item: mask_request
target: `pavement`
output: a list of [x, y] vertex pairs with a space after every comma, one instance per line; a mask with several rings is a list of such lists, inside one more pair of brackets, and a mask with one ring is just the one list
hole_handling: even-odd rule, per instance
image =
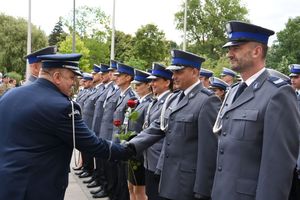
[[[69, 184], [65, 194], [65, 200], [96, 200], [94, 197], [93, 199], [91, 193], [90, 195], [90, 190], [94, 190], [98, 188], [94, 188], [88, 189], [86, 186], [86, 184], [83, 184], [82, 181], [85, 180], [89, 179], [91, 177], [85, 178], [79, 178], [76, 174], [75, 176], [73, 169], [71, 173], [69, 173]], [[109, 198], [98, 198], [98, 200], [109, 200]]]
[[[80, 178], [76, 175], [75, 175], [73, 170], [71, 168], [75, 166], [74, 161], [74, 160], [73, 157], [70, 165], [71, 171], [69, 174], [69, 184], [66, 190], [65, 196], [64, 200], [96, 200], [94, 197], [93, 199], [91, 193], [90, 195], [90, 190], [94, 190], [98, 188], [93, 188], [89, 189], [85, 186], [87, 185], [81, 181], [89, 179], [91, 177], [85, 178]], [[98, 198], [98, 200], [109, 200], [109, 198]]]

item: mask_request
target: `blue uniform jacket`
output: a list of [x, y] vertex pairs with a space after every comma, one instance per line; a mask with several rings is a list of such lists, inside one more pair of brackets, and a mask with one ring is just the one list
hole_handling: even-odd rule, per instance
[[[47, 80], [41, 78], [29, 85], [20, 87], [7, 92], [0, 100], [0, 159], [0, 199], [21, 200], [63, 200], [65, 191], [68, 184], [68, 177], [69, 167], [73, 146], [71, 108], [71, 104], [68, 97], [63, 95], [54, 84]], [[125, 152], [120, 146], [110, 145], [110, 142], [98, 138], [90, 131], [82, 120], [79, 105], [75, 103], [75, 116], [76, 146], [78, 150], [88, 153], [96, 157], [107, 159], [111, 158], [116, 159], [123, 158]]]

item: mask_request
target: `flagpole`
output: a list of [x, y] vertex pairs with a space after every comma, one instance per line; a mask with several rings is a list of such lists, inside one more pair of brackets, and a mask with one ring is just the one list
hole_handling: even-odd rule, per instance
[[73, 28], [72, 43], [72, 52], [75, 53], [76, 49], [76, 34], [75, 34], [76, 32], [75, 27], [76, 29], [75, 24], [75, 0], [73, 0]]
[[112, 22], [112, 28], [111, 43], [111, 54], [110, 56], [112, 60], [114, 59], [115, 55], [115, 0], [113, 0], [113, 7]]
[[184, 17], [184, 33], [183, 48], [184, 52], [186, 49], [186, 36], [187, 22], [187, 6], [188, 0], [185, 0], [185, 4]]
[[[28, 0], [28, 25], [27, 40], [27, 55], [31, 53], [31, 0]], [[26, 62], [26, 75], [25, 73], [26, 80], [28, 80], [30, 73], [29, 64], [27, 60]]]

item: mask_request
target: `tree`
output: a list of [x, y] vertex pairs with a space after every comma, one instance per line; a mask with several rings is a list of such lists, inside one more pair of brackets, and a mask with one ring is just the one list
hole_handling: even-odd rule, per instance
[[83, 41], [85, 45], [85, 47], [89, 49], [89, 53], [90, 57], [89, 62], [91, 67], [94, 64], [101, 64], [99, 63], [109, 64], [110, 59], [110, 52], [109, 45], [106, 43], [101, 42], [92, 38], [85, 38], [87, 39], [83, 39]]
[[288, 74], [289, 72], [288, 66], [289, 64], [293, 64], [300, 63], [300, 48], [299, 50], [300, 42], [300, 16], [297, 17], [288, 19], [288, 21], [286, 24], [285, 29], [277, 33], [277, 41], [272, 45], [267, 58], [267, 65], [283, 73]]
[[[82, 6], [75, 10], [76, 18], [76, 33], [82, 38], [93, 38], [103, 42], [105, 42], [108, 36], [109, 36], [109, 32], [110, 28], [109, 27], [110, 23], [109, 18], [100, 8], [95, 7]], [[73, 13], [70, 13], [68, 17], [64, 19], [64, 23], [68, 28], [71, 34], [73, 31]]]
[[48, 39], [49, 45], [58, 45], [58, 43], [64, 40], [65, 40], [65, 39], [67, 35], [64, 31], [63, 28], [62, 18], [60, 16], [59, 20], [54, 27], [50, 35], [49, 36], [49, 41]]
[[[131, 56], [131, 52], [133, 47], [133, 40], [132, 42], [133, 37], [129, 34], [125, 34], [124, 32], [120, 31], [116, 31], [115, 34], [115, 60], [116, 60], [123, 63], [129, 61], [132, 55]], [[111, 35], [107, 42], [109, 45], [109, 49], [111, 49]]]
[[169, 56], [169, 52], [170, 48], [169, 45], [170, 43], [166, 40], [164, 32], [159, 30], [157, 26], [153, 24], [148, 24], [138, 29], [132, 42], [133, 42], [133, 48], [131, 52], [132, 57], [131, 59], [135, 58], [136, 59], [143, 60], [146, 65], [142, 66], [138, 66], [142, 69], [151, 68], [152, 64], [152, 62], [157, 61], [157, 62], [162, 61], [163, 61]]
[[[246, 16], [248, 13], [247, 9], [241, 5], [241, 0], [205, 0], [201, 1], [197, 0], [189, 0], [187, 7], [188, 7], [187, 14], [187, 37], [189, 45], [188, 50], [195, 53], [214, 59], [219, 59], [225, 53], [222, 49], [222, 45], [226, 43], [225, 25], [228, 21], [233, 20], [238, 20], [247, 21]], [[184, 24], [184, 4], [183, 4], [180, 11], [175, 14], [175, 18], [177, 29], [183, 30]]]
[[[89, 54], [90, 52], [88, 48], [87, 49], [84, 43], [77, 34], [76, 39], [76, 46], [75, 44], [76, 53], [78, 53], [82, 54], [82, 57], [79, 64], [80, 69], [86, 72], [90, 72], [92, 68], [92, 64], [91, 66], [89, 60], [90, 56]], [[67, 36], [65, 40], [60, 43], [60, 47], [59, 52], [62, 53], [72, 53], [72, 36]]]
[[[24, 57], [27, 53], [27, 21], [22, 18], [16, 18], [2, 14], [0, 14], [0, 47], [1, 45], [0, 52], [0, 66], [4, 67], [3, 71], [9, 72], [14, 71], [20, 74], [25, 75], [26, 67], [26, 62]], [[47, 38], [44, 32], [38, 28], [34, 25], [32, 25], [32, 51], [42, 48], [47, 46]]]

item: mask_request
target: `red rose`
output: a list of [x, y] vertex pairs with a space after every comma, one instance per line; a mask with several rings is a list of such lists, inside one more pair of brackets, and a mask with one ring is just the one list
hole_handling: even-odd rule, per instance
[[137, 101], [133, 99], [129, 99], [127, 103], [127, 106], [131, 108], [135, 108], [137, 104]]
[[117, 120], [119, 119], [113, 121], [114, 126], [118, 127], [121, 126], [121, 120]]

